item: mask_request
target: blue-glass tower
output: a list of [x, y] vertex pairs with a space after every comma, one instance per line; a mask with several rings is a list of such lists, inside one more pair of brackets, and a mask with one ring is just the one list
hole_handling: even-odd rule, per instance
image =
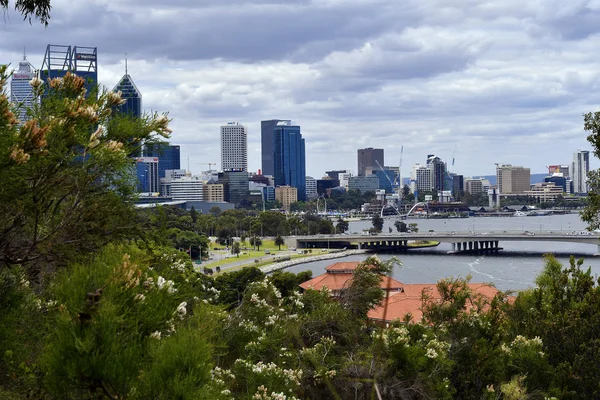
[[159, 178], [165, 178], [165, 170], [180, 169], [180, 146], [176, 145], [170, 145], [166, 144], [162, 145], [157, 145], [153, 144], [151, 145], [146, 145], [144, 149], [144, 156], [149, 157], [158, 157], [158, 174]]
[[91, 93], [97, 93], [98, 78], [97, 69], [97, 47], [70, 46], [62, 45], [52, 45], [48, 44], [45, 54], [43, 64], [40, 70], [40, 78], [45, 84], [50, 79], [59, 77], [63, 77], [69, 72], [85, 79], [85, 86], [87, 90], [87, 96]]
[[273, 142], [274, 174], [274, 180], [275, 186], [291, 186], [297, 188], [298, 201], [306, 201], [306, 183], [305, 142], [300, 132], [300, 126], [292, 125], [290, 121], [281, 121], [274, 127]]
[[127, 70], [127, 59], [125, 62], [125, 74], [113, 89], [114, 92], [121, 91], [122, 97], [126, 102], [119, 107], [120, 112], [131, 115], [138, 118], [142, 116], [142, 95], [133, 81]]

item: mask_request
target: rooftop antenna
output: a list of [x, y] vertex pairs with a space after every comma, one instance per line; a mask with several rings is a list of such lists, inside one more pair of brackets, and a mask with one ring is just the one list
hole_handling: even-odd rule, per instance
[[190, 160], [188, 155], [187, 160], [188, 161], [187, 165], [188, 163], [187, 167], [187, 171], [190, 172]]
[[127, 76], [128, 73], [127, 57], [127, 53], [125, 53], [125, 72]]
[[23, 61], [27, 60], [26, 59], [26, 46], [24, 46], [23, 57]]

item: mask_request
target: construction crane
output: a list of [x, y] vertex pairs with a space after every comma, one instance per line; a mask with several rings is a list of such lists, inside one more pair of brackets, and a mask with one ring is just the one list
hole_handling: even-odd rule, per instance
[[402, 175], [401, 171], [403, 159], [403, 146], [401, 146], [401, 150], [399, 164], [399, 172], [398, 170], [399, 178], [398, 176], [399, 181], [398, 186], [398, 190], [399, 198], [402, 199], [402, 187], [403, 189], [402, 183], [403, 185], [402, 179]]
[[196, 164], [204, 165], [208, 165], [209, 167], [208, 172], [211, 173], [212, 173], [212, 165], [216, 165], [218, 164], [213, 162], [209, 162], [207, 163], [198, 163]]
[[381, 165], [378, 160], [375, 160], [376, 163], [380, 169], [384, 174], [390, 183], [393, 191], [394, 184], [387, 174], [386, 174], [384, 169]]

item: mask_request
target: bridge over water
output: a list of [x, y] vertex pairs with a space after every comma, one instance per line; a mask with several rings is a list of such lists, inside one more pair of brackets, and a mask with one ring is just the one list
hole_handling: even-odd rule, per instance
[[597, 254], [600, 254], [600, 233], [583, 231], [584, 232], [565, 232], [541, 231], [537, 232], [523, 231], [498, 231], [480, 232], [469, 231], [465, 232], [441, 232], [373, 234], [347, 234], [303, 236], [293, 236], [286, 238], [286, 244], [291, 247], [302, 248], [354, 248], [365, 249], [406, 251], [410, 249], [409, 242], [430, 241], [452, 244], [452, 252], [493, 252], [501, 250], [500, 243], [510, 241], [549, 242], [557, 242], [597, 245]]

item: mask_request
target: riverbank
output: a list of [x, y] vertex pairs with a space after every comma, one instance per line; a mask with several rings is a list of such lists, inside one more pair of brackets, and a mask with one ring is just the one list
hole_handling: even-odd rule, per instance
[[260, 268], [263, 273], [267, 274], [294, 266], [307, 263], [311, 263], [317, 261], [321, 261], [331, 259], [341, 258], [354, 255], [367, 253], [369, 250], [359, 249], [355, 249], [353, 250], [342, 250], [334, 252], [332, 251], [325, 254], [322, 254], [279, 262], [272, 264], [270, 264]]

